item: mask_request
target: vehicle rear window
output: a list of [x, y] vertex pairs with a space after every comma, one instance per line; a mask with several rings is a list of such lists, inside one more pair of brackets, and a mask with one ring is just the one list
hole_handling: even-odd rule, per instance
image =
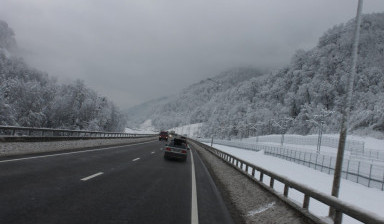
[[185, 142], [180, 140], [181, 139], [175, 139], [171, 141], [169, 145], [169, 146], [174, 147], [186, 149], [187, 148]]

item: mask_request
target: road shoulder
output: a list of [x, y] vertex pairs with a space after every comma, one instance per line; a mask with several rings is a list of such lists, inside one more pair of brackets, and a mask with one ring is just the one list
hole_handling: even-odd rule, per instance
[[292, 224], [313, 223], [301, 214], [283, 202], [279, 200], [279, 198], [257, 185], [224, 162], [215, 156], [200, 147], [196, 146], [195, 148], [207, 167], [217, 186], [224, 197], [224, 200], [233, 218], [236, 223], [281, 223]]

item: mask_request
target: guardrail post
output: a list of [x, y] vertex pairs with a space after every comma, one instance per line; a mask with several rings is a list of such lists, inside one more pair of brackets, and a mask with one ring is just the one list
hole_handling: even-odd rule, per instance
[[306, 194], [304, 196], [303, 207], [304, 209], [308, 209], [309, 208], [309, 204], [310, 196]]
[[284, 186], [284, 196], [287, 197], [288, 197], [289, 187], [286, 183]]
[[264, 176], [262, 172], [260, 170], [260, 177], [259, 178], [260, 182], [263, 182], [263, 176]]
[[255, 175], [255, 169], [256, 168], [252, 167], [252, 177], [256, 176]]
[[270, 181], [270, 186], [273, 190], [274, 184], [274, 178], [273, 177], [269, 177], [271, 178]]
[[340, 211], [336, 210], [335, 211], [334, 220], [334, 224], [341, 224], [342, 222], [342, 213]]

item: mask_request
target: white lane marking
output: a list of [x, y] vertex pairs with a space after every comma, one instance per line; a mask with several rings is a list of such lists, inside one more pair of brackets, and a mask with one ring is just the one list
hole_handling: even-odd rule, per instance
[[156, 152], [151, 152], [151, 154], [154, 154]]
[[81, 179], [82, 181], [86, 181], [95, 177], [103, 174], [103, 172], [98, 172], [100, 173], [97, 173], [87, 177]]
[[261, 213], [273, 207], [274, 207], [275, 203], [276, 202], [272, 202], [262, 207], [248, 212], [247, 216], [253, 216], [257, 214]]
[[192, 197], [191, 204], [192, 202], [191, 209], [191, 224], [197, 224], [199, 223], [198, 218], [198, 210], [197, 199], [196, 184], [195, 169], [193, 155], [192, 151], [190, 151], [191, 156], [192, 170]]
[[141, 158], [136, 158], [131, 161], [136, 161], [140, 159]]
[[[144, 144], [149, 143], [149, 142], [146, 142], [142, 143], [130, 144], [119, 146], [110, 147], [104, 148], [94, 149], [84, 150], [80, 151], [63, 153], [53, 154], [41, 156], [37, 156], [29, 157], [14, 159], [0, 161], [0, 163], [25, 160], [41, 158], [50, 157], [60, 156], [64, 155], [77, 154], [89, 152], [95, 151], [99, 151], [111, 149], [120, 148], [128, 146], [132, 146]], [[153, 141], [149, 141], [151, 142], [155, 142]]]

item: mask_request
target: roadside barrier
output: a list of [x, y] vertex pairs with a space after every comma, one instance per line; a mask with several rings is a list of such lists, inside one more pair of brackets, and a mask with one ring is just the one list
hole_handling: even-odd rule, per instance
[[[252, 144], [233, 141], [221, 140], [214, 140], [214, 144], [217, 144], [255, 151], [259, 151], [263, 150], [265, 155], [270, 155], [300, 164], [301, 164], [328, 174], [334, 174], [336, 159], [336, 157], [331, 155], [326, 155], [295, 149], [291, 147], [281, 146], [272, 146], [258, 143]], [[384, 166], [381, 160], [376, 160], [368, 159], [365, 157], [358, 157], [356, 153], [351, 152], [351, 156], [345, 157], [343, 161], [342, 174], [341, 173], [342, 178], [358, 183], [368, 187], [376, 188], [384, 191]], [[198, 139], [202, 142], [210, 143], [210, 139]], [[382, 155], [378, 153], [377, 155]]]
[[130, 133], [108, 132], [89, 131], [83, 130], [74, 130], [60, 129], [38, 128], [26, 127], [4, 126], [0, 126], [0, 141], [29, 141], [52, 140], [66, 140], [83, 139], [106, 138], [129, 138], [148, 137], [152, 137], [156, 135], [150, 134], [134, 134]]
[[[218, 157], [255, 182], [269, 191], [298, 210], [303, 214], [312, 219], [316, 216], [309, 212], [310, 200], [314, 199], [326, 205], [335, 210], [337, 215], [341, 215], [344, 214], [364, 223], [380, 224], [384, 224], [384, 218], [376, 215], [370, 212], [338, 199], [337, 198], [323, 193], [309, 187], [296, 182], [289, 179], [245, 161], [234, 156], [195, 140], [189, 138], [189, 140], [210, 152]], [[302, 203], [298, 204], [289, 198], [289, 192], [291, 188], [304, 194], [304, 198]], [[275, 182], [279, 182], [285, 186], [283, 192], [279, 192], [274, 188]], [[269, 185], [262, 182], [265, 177], [270, 177]], [[316, 222], [321, 223], [327, 223], [323, 220], [317, 218]], [[340, 219], [340, 223], [333, 222], [336, 224], [340, 224], [342, 222]]]

